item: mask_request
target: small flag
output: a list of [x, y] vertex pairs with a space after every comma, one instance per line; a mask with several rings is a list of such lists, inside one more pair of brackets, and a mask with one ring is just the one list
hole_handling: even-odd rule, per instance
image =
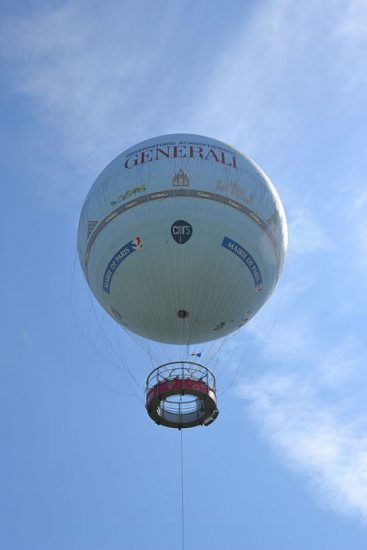
[[201, 353], [191, 353], [191, 356], [201, 357]]

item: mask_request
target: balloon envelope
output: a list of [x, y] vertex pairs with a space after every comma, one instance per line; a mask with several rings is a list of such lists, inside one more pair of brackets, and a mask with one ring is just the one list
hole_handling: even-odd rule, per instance
[[175, 134], [153, 138], [132, 147], [115, 158], [98, 176], [85, 201], [79, 222], [78, 245], [81, 264], [91, 290], [104, 309], [121, 325], [146, 338], [173, 344], [190, 344], [212, 340], [230, 333], [248, 322], [269, 298], [278, 280], [285, 259], [287, 244], [287, 226], [282, 204], [270, 180], [254, 162], [228, 145], [210, 138], [191, 134]]

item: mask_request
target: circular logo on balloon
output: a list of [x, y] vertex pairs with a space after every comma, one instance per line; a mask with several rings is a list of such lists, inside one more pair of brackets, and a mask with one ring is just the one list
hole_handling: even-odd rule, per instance
[[172, 224], [171, 229], [171, 234], [174, 240], [179, 244], [183, 244], [187, 242], [191, 238], [192, 232], [192, 227], [190, 223], [186, 221], [182, 220], [177, 220]]

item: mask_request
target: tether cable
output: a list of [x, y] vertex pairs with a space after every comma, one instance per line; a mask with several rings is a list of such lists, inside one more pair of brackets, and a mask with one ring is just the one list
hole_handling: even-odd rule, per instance
[[181, 530], [182, 550], [184, 550], [185, 546], [185, 540], [184, 517], [184, 467], [183, 444], [183, 432], [181, 428], [180, 431], [180, 441], [181, 469]]

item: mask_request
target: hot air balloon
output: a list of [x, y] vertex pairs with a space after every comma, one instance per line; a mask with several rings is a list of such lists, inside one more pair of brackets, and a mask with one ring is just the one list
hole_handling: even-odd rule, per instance
[[[81, 213], [78, 234], [78, 251], [84, 275], [94, 296], [109, 315], [124, 328], [149, 340], [186, 346], [220, 338], [237, 330], [250, 321], [271, 295], [279, 279], [285, 259], [287, 246], [287, 226], [283, 207], [276, 191], [266, 174], [250, 159], [227, 144], [211, 138], [190, 134], [172, 134], [149, 139], [130, 148], [116, 157], [100, 174], [88, 193]], [[214, 374], [206, 367], [195, 361], [172, 361], [156, 367], [146, 380], [146, 409], [157, 424], [179, 428], [210, 424], [218, 415]]]

